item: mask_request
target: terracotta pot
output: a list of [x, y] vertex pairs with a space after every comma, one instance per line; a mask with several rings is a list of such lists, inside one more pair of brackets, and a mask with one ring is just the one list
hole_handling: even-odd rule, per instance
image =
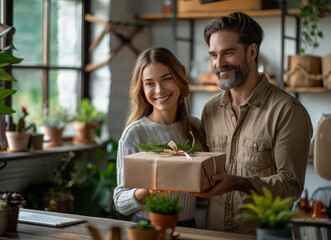
[[159, 226], [161, 229], [161, 236], [164, 236], [166, 229], [170, 228], [171, 230], [172, 228], [172, 232], [175, 232], [175, 228], [178, 220], [178, 214], [162, 214], [150, 212], [150, 217], [151, 225], [155, 226]]
[[144, 230], [131, 228], [127, 228], [127, 230], [128, 236], [130, 240], [157, 240], [159, 237], [160, 231], [160, 227], [155, 227], [155, 229], [148, 229]]
[[51, 147], [60, 146], [62, 145], [62, 136], [64, 128], [60, 128], [50, 127], [44, 126], [45, 136], [48, 136], [50, 139], [50, 141], [45, 143], [44, 145], [47, 147]]
[[0, 208], [0, 236], [4, 236], [6, 234], [8, 226], [8, 219], [9, 209], [7, 208]]
[[12, 233], [17, 231], [17, 227], [19, 211], [19, 206], [11, 206], [9, 209], [8, 227], [7, 232], [8, 232]]
[[95, 124], [87, 124], [83, 122], [74, 121], [74, 127], [76, 131], [76, 135], [74, 138], [74, 142], [89, 143], [95, 142], [94, 139], [94, 130], [98, 128], [99, 127]]
[[6, 149], [10, 152], [14, 152], [27, 151], [28, 149], [28, 145], [30, 137], [30, 134], [29, 134], [22, 132], [10, 131], [6, 131], [6, 136], [8, 144], [8, 149]]

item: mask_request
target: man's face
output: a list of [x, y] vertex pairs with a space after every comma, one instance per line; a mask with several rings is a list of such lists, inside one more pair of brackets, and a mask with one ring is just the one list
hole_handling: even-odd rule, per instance
[[219, 31], [212, 34], [210, 38], [209, 53], [212, 59], [212, 63], [216, 74], [218, 76], [220, 88], [227, 90], [231, 89], [244, 83], [248, 77], [250, 71], [250, 67], [247, 60], [247, 53], [244, 48], [242, 44], [238, 43], [238, 34], [230, 31]]

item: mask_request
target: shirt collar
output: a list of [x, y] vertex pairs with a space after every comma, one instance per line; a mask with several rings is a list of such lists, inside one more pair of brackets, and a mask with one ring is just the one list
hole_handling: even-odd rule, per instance
[[[260, 74], [261, 80], [257, 85], [253, 91], [248, 99], [242, 105], [248, 104], [257, 107], [259, 107], [261, 104], [265, 95], [270, 87], [270, 84], [265, 74], [263, 73]], [[226, 90], [222, 95], [220, 103], [220, 106], [224, 107], [230, 104], [230, 101], [229, 90]]]

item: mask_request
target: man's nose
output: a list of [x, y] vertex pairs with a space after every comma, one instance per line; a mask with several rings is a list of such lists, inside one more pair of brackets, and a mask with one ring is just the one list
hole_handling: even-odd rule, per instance
[[226, 62], [224, 57], [220, 56], [218, 56], [214, 61], [214, 68], [220, 68], [225, 65]]

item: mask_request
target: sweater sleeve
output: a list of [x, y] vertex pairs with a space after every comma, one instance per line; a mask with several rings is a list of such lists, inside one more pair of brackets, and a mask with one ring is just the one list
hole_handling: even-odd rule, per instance
[[139, 151], [133, 142], [132, 137], [130, 141], [126, 141], [126, 139], [130, 139], [130, 137], [125, 137], [126, 134], [122, 136], [119, 142], [117, 157], [117, 186], [114, 190], [113, 201], [114, 199], [114, 204], [118, 212], [125, 215], [128, 215], [140, 210], [143, 209], [144, 205], [137, 201], [134, 195], [136, 188], [132, 189], [123, 187], [123, 159], [126, 155], [134, 153]]

